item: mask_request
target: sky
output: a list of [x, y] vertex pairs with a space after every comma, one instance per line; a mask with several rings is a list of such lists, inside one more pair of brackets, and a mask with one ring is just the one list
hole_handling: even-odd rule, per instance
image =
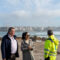
[[57, 27], [60, 26], [60, 0], [0, 0], [0, 27], [3, 26], [37, 26], [44, 27], [53, 26]]

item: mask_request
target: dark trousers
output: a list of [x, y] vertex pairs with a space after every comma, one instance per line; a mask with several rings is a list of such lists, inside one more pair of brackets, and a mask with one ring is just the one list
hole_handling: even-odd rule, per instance
[[13, 55], [12, 53], [11, 58], [7, 59], [8, 60], [16, 60], [16, 58], [14, 54]]
[[44, 59], [46, 60], [50, 60], [50, 57], [46, 58]]

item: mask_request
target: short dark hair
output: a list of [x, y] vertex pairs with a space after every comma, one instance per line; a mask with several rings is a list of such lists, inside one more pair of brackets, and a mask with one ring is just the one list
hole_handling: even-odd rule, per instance
[[23, 32], [22, 35], [22, 39], [25, 40], [25, 37], [28, 32]]
[[50, 29], [51, 30], [47, 30], [49, 31], [47, 32], [49, 36], [53, 35], [53, 31]]
[[12, 29], [16, 29], [13, 27], [9, 27], [8, 32], [8, 33], [11, 32]]

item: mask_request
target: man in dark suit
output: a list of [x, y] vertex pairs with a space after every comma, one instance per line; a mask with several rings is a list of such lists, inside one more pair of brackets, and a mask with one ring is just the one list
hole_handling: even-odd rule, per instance
[[19, 57], [18, 50], [18, 45], [15, 34], [15, 28], [14, 27], [10, 27], [8, 31], [7, 35], [5, 35], [2, 39], [1, 47], [2, 57], [3, 60], [15, 60], [17, 56], [18, 57]]

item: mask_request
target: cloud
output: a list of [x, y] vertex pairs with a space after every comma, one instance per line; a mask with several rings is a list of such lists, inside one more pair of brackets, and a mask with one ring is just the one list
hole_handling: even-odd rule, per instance
[[42, 16], [46, 15], [44, 16], [56, 17], [60, 17], [60, 9], [54, 10], [42, 9], [43, 10], [36, 11], [36, 15], [44, 15]]
[[7, 2], [13, 5], [18, 5], [20, 1], [21, 0], [6, 0]]
[[49, 23], [50, 21], [59, 20], [58, 17], [60, 17], [60, 3], [59, 2], [55, 3], [53, 2], [56, 0], [7, 0], [5, 1], [9, 4], [7, 6], [11, 7], [9, 8], [11, 9], [7, 8], [6, 7], [7, 11], [11, 11], [8, 13], [4, 14], [0, 14], [0, 20], [5, 20], [5, 22], [7, 25], [10, 21], [11, 24], [9, 25], [12, 25], [11, 21], [15, 21], [14, 22], [13, 24], [17, 22], [18, 25], [20, 21], [21, 24], [29, 25], [27, 24], [34, 25], [32, 24], [38, 25], [39, 24], [43, 25], [46, 24], [47, 25], [51, 23]]
[[39, 10], [45, 6], [49, 5], [49, 2], [52, 0], [34, 0], [35, 6], [36, 4], [36, 9]]
[[[25, 16], [25, 17], [28, 16], [31, 13], [31, 16], [32, 14], [36, 14], [36, 15], [48, 15], [48, 16], [53, 16], [54, 17], [54, 16], [60, 16], [60, 9], [58, 9], [57, 7], [59, 7], [60, 5], [58, 1], [56, 5], [54, 4], [54, 0], [7, 0], [9, 3], [13, 5], [17, 5], [17, 4], [22, 3], [24, 5], [24, 9], [20, 10], [13, 11], [14, 14], [18, 15], [18, 16]], [[32, 12], [31, 10], [34, 9], [32, 7], [33, 4], [35, 6], [35, 11]], [[51, 8], [52, 7], [52, 8]], [[56, 8], [55, 7], [56, 7]], [[53, 8], [54, 8], [54, 9]], [[57, 9], [56, 8], [57, 8]]]
[[[11, 11], [12, 14], [14, 14], [19, 17], [21, 16], [21, 17], [29, 17], [30, 16], [36, 15], [36, 16], [50, 16], [50, 17], [57, 17], [60, 16], [60, 9], [57, 8], [58, 7], [60, 6], [60, 4], [58, 4], [59, 2], [56, 5], [52, 3], [54, 2], [54, 0], [6, 0], [8, 3], [12, 4], [14, 6], [14, 5], [16, 6], [16, 5], [19, 5], [21, 3], [23, 5], [17, 8], [15, 10]], [[33, 7], [35, 7], [35, 10], [32, 11]], [[56, 7], [57, 9], [54, 8], [53, 10], [51, 7]], [[23, 8], [20, 7], [25, 6]], [[14, 9], [15, 7], [13, 7]], [[33, 4], [33, 7], [32, 7]], [[12, 6], [11, 7], [12, 7]]]
[[30, 12], [28, 11], [23, 10], [20, 10], [12, 12], [12, 14], [17, 16], [20, 17], [29, 17], [30, 16]]
[[[3, 24], [5, 26], [21, 26], [19, 25], [24, 26], [47, 26], [51, 25], [49, 26], [53, 25], [52, 26], [57, 24], [58, 26], [59, 22], [59, 18], [58, 21], [54, 15], [54, 17], [46, 14], [47, 15], [41, 14], [39, 12], [39, 16], [37, 12], [36, 15], [34, 12], [31, 16], [31, 13], [28, 14], [26, 11], [16, 11], [18, 12], [14, 12], [9, 14], [4, 14], [0, 15], [1, 18], [0, 19]], [[25, 15], [26, 13], [26, 17]], [[22, 15], [21, 16], [21, 14], [22, 14]], [[4, 22], [2, 22], [2, 21], [3, 21]]]

